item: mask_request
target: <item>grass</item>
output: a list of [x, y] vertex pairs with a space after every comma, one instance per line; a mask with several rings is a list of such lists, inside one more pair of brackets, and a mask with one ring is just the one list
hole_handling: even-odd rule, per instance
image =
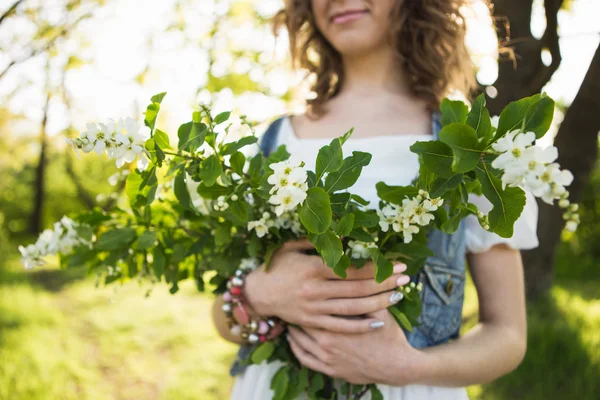
[[197, 293], [191, 283], [182, 285], [181, 292], [172, 297], [164, 287], [155, 288], [150, 297], [144, 298], [145, 290], [134, 283], [119, 287], [94, 289], [94, 281], [71, 271], [45, 270], [26, 273], [13, 264], [0, 269], [0, 400], [83, 399], [95, 400], [106, 399], [227, 399], [231, 384], [227, 369], [237, 349], [233, 346], [219, 339], [210, 320], [210, 298]]
[[[197, 293], [191, 283], [182, 285], [180, 293], [172, 297], [164, 286], [156, 286], [149, 297], [144, 297], [147, 288], [131, 283], [121, 287], [95, 288], [93, 279], [85, 277], [82, 271], [64, 271], [49, 269], [24, 272], [15, 258], [0, 267], [0, 400], [26, 400], [59, 399], [63, 400], [148, 399], [206, 400], [227, 398], [232, 382], [227, 373], [236, 347], [219, 339], [210, 321], [210, 297]], [[552, 290], [548, 299], [528, 305], [529, 325], [528, 353], [523, 363], [516, 371], [489, 385], [469, 387], [471, 399], [598, 399], [600, 390], [600, 281], [594, 280], [572, 282], [564, 280]], [[466, 329], [477, 321], [477, 302], [473, 285], [468, 285], [464, 312]]]

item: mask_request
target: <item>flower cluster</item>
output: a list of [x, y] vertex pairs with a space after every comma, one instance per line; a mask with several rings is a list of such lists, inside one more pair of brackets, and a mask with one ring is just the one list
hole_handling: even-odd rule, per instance
[[20, 245], [18, 248], [22, 256], [21, 261], [24, 265], [26, 269], [31, 269], [32, 267], [45, 264], [43, 258], [50, 255], [63, 254], [69, 254], [75, 246], [82, 245], [89, 245], [89, 241], [82, 237], [77, 230], [79, 225], [69, 218], [65, 216], [59, 222], [54, 223], [54, 229], [47, 229], [42, 232], [35, 244], [31, 244], [25, 247]]
[[248, 231], [255, 230], [257, 236], [260, 238], [266, 235], [271, 227], [281, 230], [291, 230], [294, 234], [299, 235], [306, 234], [303, 227], [296, 212], [286, 212], [274, 218], [272, 216], [268, 211], [264, 211], [260, 219], [253, 221], [249, 221], [247, 227]]
[[548, 204], [553, 205], [555, 200], [559, 200], [559, 207], [564, 208], [569, 208], [569, 212], [565, 214], [567, 221], [567, 228], [572, 231], [576, 230], [579, 220], [576, 211], [571, 205], [568, 199], [569, 193], [565, 187], [570, 185], [574, 179], [571, 172], [567, 170], [561, 170], [559, 164], [555, 162], [558, 157], [558, 150], [553, 145], [543, 149], [534, 145], [535, 133], [516, 130], [508, 133], [491, 146], [501, 154], [492, 162], [492, 167], [503, 171], [502, 178], [503, 186], [522, 187], [541, 199]]
[[358, 259], [366, 259], [370, 258], [369, 248], [377, 248], [377, 244], [374, 242], [365, 242], [357, 240], [350, 240], [348, 243], [348, 249], [346, 250], [346, 254], [349, 254], [351, 258]]
[[111, 158], [116, 159], [116, 165], [119, 169], [125, 163], [131, 163], [139, 156], [137, 167], [140, 171], [145, 170], [149, 163], [150, 154], [145, 148], [145, 143], [150, 137], [150, 129], [145, 126], [140, 126], [137, 121], [131, 118], [120, 119], [116, 122], [111, 119], [105, 123], [87, 123], [87, 130], [81, 133], [79, 138], [72, 139], [68, 138], [65, 139], [75, 150], [79, 156], [78, 150], [88, 153], [93, 150], [98, 154], [105, 152]]
[[307, 173], [304, 162], [293, 155], [286, 160], [276, 163], [269, 164], [269, 167], [273, 170], [273, 174], [268, 177], [268, 183], [273, 185], [269, 193], [270, 194], [269, 203], [275, 205], [275, 212], [278, 217], [287, 211], [292, 211], [306, 199], [308, 187], [307, 181]]
[[379, 224], [383, 232], [389, 231], [390, 224], [395, 232], [402, 233], [404, 242], [408, 243], [412, 241], [412, 236], [420, 231], [419, 226], [426, 226], [434, 219], [434, 215], [429, 211], [436, 211], [443, 203], [443, 198], [430, 198], [429, 193], [421, 189], [417, 197], [411, 198], [404, 198], [401, 205], [389, 204], [385, 206], [381, 210], [377, 210], [380, 220]]

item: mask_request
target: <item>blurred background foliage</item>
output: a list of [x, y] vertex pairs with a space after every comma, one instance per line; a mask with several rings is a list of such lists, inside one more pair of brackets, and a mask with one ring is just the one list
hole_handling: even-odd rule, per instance
[[[166, 285], [153, 288], [148, 297], [142, 282], [105, 288], [83, 269], [58, 270], [55, 263], [26, 273], [19, 263], [17, 245], [32, 242], [38, 233], [64, 215], [114, 201], [107, 195], [119, 189], [109, 185], [108, 179], [117, 169], [103, 157], [88, 157], [81, 163], [64, 143], [63, 136], [73, 137], [91, 120], [140, 115], [151, 94], [169, 90], [158, 124], [170, 133], [203, 101], [212, 100], [217, 109], [236, 108], [260, 124], [283, 112], [299, 110], [307, 93], [300, 81], [303, 73], [290, 71], [285, 34], [274, 40], [268, 20], [281, 5], [280, 0], [174, 0], [155, 2], [136, 0], [11, 0], [0, 6], [0, 399], [226, 399], [232, 382], [227, 373], [236, 348], [218, 338], [210, 320], [210, 296], [197, 294], [192, 282], [185, 282], [176, 296], [169, 295]], [[587, 47], [579, 34], [569, 38], [567, 25], [584, 25], [583, 18], [596, 8], [593, 0], [546, 1], [495, 0], [497, 18], [505, 14], [511, 22], [511, 40], [506, 40], [506, 19], [498, 18], [499, 43], [515, 49], [518, 61], [516, 70], [511, 62], [497, 64], [496, 37], [493, 30], [483, 31], [487, 19], [472, 24], [488, 41], [473, 47], [488, 49], [474, 57], [479, 68], [478, 77], [489, 95], [498, 92], [489, 104], [494, 107], [543, 89], [559, 100], [557, 126], [562, 165], [573, 170], [579, 179], [574, 197], [580, 198], [582, 223], [577, 234], [559, 239], [542, 235], [561, 227], [555, 216], [542, 213], [541, 251], [525, 257], [533, 272], [527, 281], [541, 284], [528, 287], [529, 347], [525, 361], [516, 371], [491, 384], [469, 387], [472, 399], [594, 399], [600, 398], [600, 246], [600, 199], [600, 170], [595, 164], [598, 142], [598, 100], [600, 61], [597, 51], [598, 32], [586, 33]], [[473, 285], [468, 286], [464, 311], [464, 330], [477, 322], [477, 298]], [[576, 72], [568, 66], [586, 61], [584, 69]], [[569, 96], [562, 93], [578, 85], [582, 87]], [[538, 77], [535, 85], [524, 85], [532, 75]]]

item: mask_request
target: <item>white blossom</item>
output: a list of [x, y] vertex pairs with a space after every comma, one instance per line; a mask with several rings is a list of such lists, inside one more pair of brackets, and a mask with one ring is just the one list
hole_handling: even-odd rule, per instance
[[35, 266], [45, 264], [43, 258], [50, 255], [55, 255], [59, 253], [64, 254], [70, 253], [75, 246], [82, 244], [89, 244], [88, 240], [80, 236], [77, 230], [78, 224], [71, 219], [65, 216], [60, 221], [55, 223], [52, 229], [47, 229], [42, 232], [35, 243], [25, 246], [19, 246], [18, 248], [22, 256], [21, 261], [27, 270]]
[[263, 219], [259, 219], [261, 220], [253, 221], [249, 221], [247, 227], [250, 232], [253, 228], [255, 231], [257, 236], [260, 238], [264, 236], [268, 233], [268, 227], [265, 220]]
[[361, 259], [361, 258], [365, 259], [370, 257], [369, 250], [371, 248], [377, 248], [377, 245], [373, 242], [366, 242], [355, 240], [350, 240], [348, 243], [349, 249], [346, 251], [350, 253], [350, 257], [356, 259]]
[[104, 152], [111, 158], [116, 159], [116, 165], [120, 168], [126, 163], [132, 163], [138, 156], [137, 168], [141, 171], [146, 169], [149, 163], [150, 154], [145, 148], [145, 143], [150, 137], [150, 128], [140, 125], [137, 121], [131, 118], [120, 119], [116, 122], [112, 120], [100, 124], [89, 123], [86, 125], [87, 129], [81, 133], [79, 138], [73, 139], [68, 138], [64, 139], [75, 149], [77, 155], [80, 148], [85, 154], [93, 150], [100, 155]]
[[405, 243], [411, 242], [413, 235], [418, 233], [420, 230], [419, 226], [426, 226], [433, 221], [435, 217], [429, 212], [436, 211], [443, 203], [443, 198], [430, 198], [429, 194], [425, 191], [421, 190], [416, 197], [403, 199], [401, 206], [390, 204], [385, 205], [381, 210], [376, 210], [380, 219], [379, 222], [382, 231], [387, 232], [391, 226], [394, 231], [402, 234]]
[[307, 195], [305, 191], [295, 186], [287, 186], [278, 189], [269, 199], [269, 203], [270, 203], [276, 206], [275, 211], [276, 215], [278, 216], [282, 215], [284, 211], [291, 211], [295, 209], [298, 205], [304, 201]]

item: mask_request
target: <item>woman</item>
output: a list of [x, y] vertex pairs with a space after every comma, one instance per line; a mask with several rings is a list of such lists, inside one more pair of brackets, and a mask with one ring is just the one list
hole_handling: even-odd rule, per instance
[[[314, 370], [358, 384], [377, 383], [385, 399], [466, 399], [466, 385], [489, 382], [516, 368], [524, 356], [526, 345], [526, 321], [522, 266], [519, 249], [536, 247], [537, 205], [530, 197], [527, 205], [515, 228], [515, 236], [508, 240], [484, 231], [474, 217], [467, 218], [453, 236], [434, 231], [429, 245], [435, 253], [419, 276], [409, 277], [401, 274], [406, 266], [396, 264], [393, 276], [380, 285], [374, 284], [372, 264], [350, 272], [347, 280], [338, 280], [318, 257], [302, 251], [313, 247], [306, 239], [287, 243], [274, 257], [268, 274], [261, 267], [248, 276], [243, 293], [257, 314], [276, 317], [302, 327], [289, 329], [287, 336], [291, 348], [302, 364]], [[314, 98], [307, 101], [307, 114], [281, 118], [270, 129], [270, 149], [285, 143], [289, 152], [306, 161], [308, 169], [313, 169], [317, 150], [353, 126], [356, 131], [343, 147], [345, 155], [356, 149], [370, 152], [374, 157], [351, 190], [377, 205], [375, 182], [383, 181], [390, 185], [407, 185], [418, 172], [418, 159], [408, 148], [417, 140], [427, 140], [439, 130], [434, 111], [451, 88], [470, 92], [473, 72], [464, 43], [464, 23], [459, 10], [465, 0], [290, 0], [276, 19], [289, 30], [293, 58], [314, 75]], [[385, 309], [398, 298], [389, 297], [396, 286], [407, 284], [410, 278], [423, 284], [423, 312], [419, 326], [409, 333], [403, 331]], [[232, 395], [234, 399], [271, 399], [270, 380], [280, 365], [264, 363], [247, 367], [237, 378]], [[465, 283], [465, 261], [467, 259], [479, 299], [480, 322], [464, 336], [458, 337]], [[239, 340], [228, 331], [219, 301], [215, 303], [214, 318], [220, 333], [228, 340]], [[471, 195], [471, 200], [485, 212], [491, 208], [486, 199]]]

